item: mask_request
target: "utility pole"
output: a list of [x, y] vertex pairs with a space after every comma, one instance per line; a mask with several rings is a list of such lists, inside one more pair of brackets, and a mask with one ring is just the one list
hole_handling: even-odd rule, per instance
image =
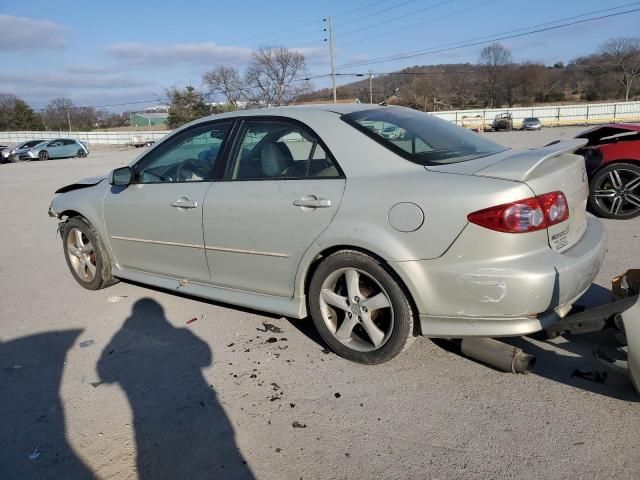
[[370, 104], [373, 104], [373, 94], [372, 83], [373, 73], [370, 69], [369, 71], [369, 90]]
[[71, 132], [71, 126], [69, 110], [67, 107], [67, 116], [68, 122], [69, 132]]
[[332, 77], [333, 101], [334, 104], [337, 103], [336, 80], [335, 61], [334, 42], [333, 37], [332, 18], [330, 15], [328, 18], [329, 40], [330, 53]]

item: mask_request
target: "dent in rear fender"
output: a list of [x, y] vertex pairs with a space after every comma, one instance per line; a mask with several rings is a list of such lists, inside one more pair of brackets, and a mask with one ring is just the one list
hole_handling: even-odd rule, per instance
[[597, 219], [589, 216], [587, 229], [581, 240], [566, 252], [558, 253], [548, 247], [545, 230], [519, 235], [495, 232], [470, 224], [444, 256], [436, 259], [402, 262], [394, 262], [390, 264], [409, 288], [420, 314], [449, 317], [507, 317], [537, 315], [573, 301], [587, 289], [597, 274], [604, 258], [605, 240], [604, 230]]

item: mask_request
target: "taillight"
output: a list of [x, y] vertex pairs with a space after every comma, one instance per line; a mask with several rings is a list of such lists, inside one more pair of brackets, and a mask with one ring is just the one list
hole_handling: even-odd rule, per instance
[[540, 230], [569, 219], [569, 209], [565, 195], [561, 191], [556, 191], [545, 194], [477, 211], [468, 215], [468, 220], [472, 223], [492, 230], [509, 233], [522, 233]]

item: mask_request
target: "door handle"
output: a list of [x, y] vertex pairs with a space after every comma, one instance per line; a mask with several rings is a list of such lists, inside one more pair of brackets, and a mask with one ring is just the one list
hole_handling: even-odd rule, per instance
[[198, 204], [196, 201], [193, 201], [186, 198], [182, 198], [177, 200], [172, 203], [171, 204], [172, 207], [189, 209], [193, 208], [197, 208]]
[[293, 206], [312, 208], [327, 208], [331, 206], [331, 200], [329, 199], [318, 198], [314, 196], [306, 196], [299, 199], [293, 201]]

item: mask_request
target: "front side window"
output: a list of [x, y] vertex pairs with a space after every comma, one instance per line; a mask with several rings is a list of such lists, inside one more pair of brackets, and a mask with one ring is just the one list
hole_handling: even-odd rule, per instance
[[221, 154], [223, 142], [231, 125], [231, 122], [224, 122], [196, 127], [191, 130], [181, 133], [173, 142], [166, 145], [160, 145], [150, 153], [150, 157], [146, 157], [134, 167], [135, 172], [134, 183], [163, 183], [203, 181], [210, 177], [215, 163]]
[[240, 134], [239, 145], [232, 160], [227, 167], [226, 178], [232, 180], [295, 179], [323, 177], [340, 177], [339, 172], [334, 161], [327, 153], [316, 136], [298, 124], [284, 120], [251, 120], [245, 122]]
[[365, 110], [343, 115], [342, 119], [389, 149], [413, 162], [423, 165], [440, 165], [465, 161], [501, 152], [507, 148], [451, 123], [430, 115], [412, 109], [395, 107], [386, 107]]

